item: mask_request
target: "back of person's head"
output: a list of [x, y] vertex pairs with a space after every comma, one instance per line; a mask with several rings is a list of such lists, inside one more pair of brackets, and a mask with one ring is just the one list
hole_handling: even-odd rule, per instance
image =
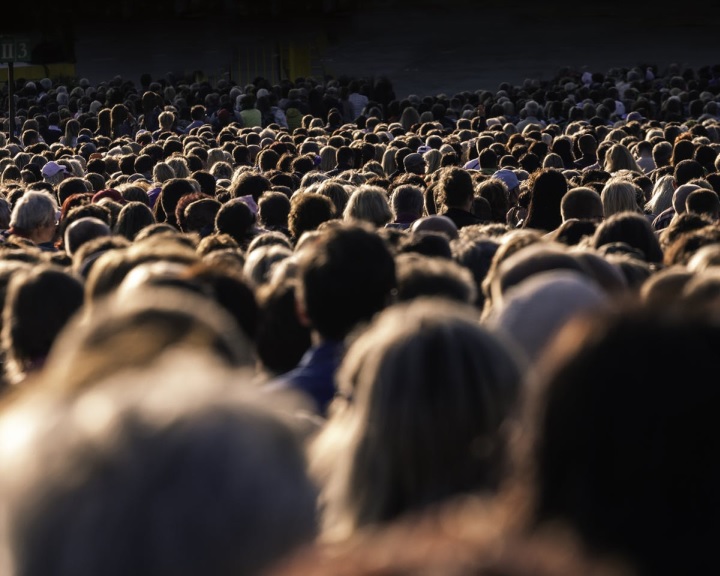
[[388, 524], [368, 527], [328, 555], [325, 543], [315, 543], [274, 566], [266, 576], [303, 576], [311, 573], [315, 576], [365, 576], [411, 574], [423, 573], [482, 576], [566, 576], [582, 574], [597, 576], [630, 576], [632, 572], [629, 566], [615, 558], [599, 558], [583, 550], [573, 539], [572, 531], [562, 534], [513, 534], [499, 527], [502, 523], [502, 511], [495, 510], [485, 498], [460, 496], [432, 509], [414, 513]]
[[[686, 263], [689, 256], [688, 252], [692, 252], [699, 247], [698, 241], [702, 238], [708, 239], [715, 234], [715, 228], [711, 219], [707, 216], [702, 214], [684, 212], [679, 214], [675, 214], [669, 224], [658, 232], [658, 237], [665, 251], [665, 264]], [[706, 236], [705, 232], [712, 230], [712, 234]]]
[[122, 197], [125, 202], [135, 201], [139, 201], [149, 206], [151, 203], [148, 193], [149, 188], [141, 184], [127, 183], [118, 187], [118, 191], [120, 192]]
[[595, 154], [597, 149], [598, 143], [596, 138], [592, 133], [585, 132], [580, 135], [577, 140], [577, 143], [579, 151], [584, 154]]
[[639, 295], [644, 304], [652, 306], [669, 306], [680, 299], [684, 288], [690, 279], [694, 276], [694, 272], [683, 265], [670, 265], [664, 267], [656, 272], [644, 282], [640, 288]]
[[561, 170], [553, 168], [543, 168], [531, 174], [529, 185], [532, 192], [528, 208], [528, 215], [523, 223], [523, 227], [551, 231], [558, 227], [563, 222], [560, 208], [562, 199], [568, 190], [568, 181], [564, 174]]
[[629, 180], [619, 177], [615, 177], [608, 180], [604, 185], [600, 194], [603, 208], [603, 214], [606, 219], [617, 212], [631, 211], [639, 212], [642, 210], [640, 206], [639, 200], [642, 196], [639, 187]]
[[196, 249], [196, 240], [191, 236], [183, 235], [177, 230], [165, 224], [146, 226], [135, 236], [135, 240], [125, 249], [111, 250], [99, 256], [89, 271], [85, 284], [86, 305], [91, 308], [104, 296], [115, 292], [128, 274], [141, 264], [150, 264], [158, 262], [179, 269], [196, 263], [199, 259]]
[[174, 177], [162, 183], [160, 192], [153, 208], [157, 222], [166, 222], [177, 228], [177, 222], [175, 212], [177, 204], [182, 196], [195, 192], [196, 188], [190, 178], [182, 177]]
[[189, 267], [181, 275], [181, 279], [191, 282], [199, 286], [202, 293], [210, 296], [212, 300], [221, 305], [224, 310], [229, 313], [245, 337], [252, 341], [256, 335], [258, 323], [258, 308], [253, 288], [243, 275], [242, 264], [234, 265], [214, 261], [210, 258]]
[[299, 288], [298, 299], [311, 327], [323, 337], [329, 339], [342, 339], [360, 323], [370, 320], [372, 316], [390, 303], [392, 290], [396, 287], [395, 263], [389, 248], [381, 237], [366, 224], [355, 223], [351, 224], [340, 224], [326, 228], [311, 242], [298, 249], [298, 272]]
[[496, 304], [491, 313], [484, 318], [485, 325], [503, 334], [533, 364], [541, 360], [544, 349], [558, 331], [568, 322], [577, 315], [610, 305], [611, 297], [593, 276], [573, 269], [558, 268], [539, 271], [526, 277], [512, 287], [503, 295], [502, 302]]
[[266, 148], [261, 150], [258, 154], [256, 158], [256, 163], [260, 170], [260, 171], [265, 172], [276, 168], [280, 156], [278, 152], [270, 148]]
[[79, 246], [75, 253], [72, 256], [71, 271], [80, 277], [86, 279], [95, 262], [100, 255], [110, 250], [123, 248], [129, 246], [130, 240], [118, 234], [112, 234], [108, 236], [101, 236], [91, 239]]
[[77, 193], [89, 192], [91, 191], [87, 181], [83, 178], [75, 176], [71, 176], [66, 178], [56, 186], [58, 202], [61, 205], [70, 195]]
[[210, 200], [219, 204], [219, 201], [214, 197], [200, 191], [196, 191], [191, 193], [182, 195], [175, 206], [175, 221], [179, 230], [186, 233], [188, 230], [185, 225], [186, 217], [186, 208], [195, 201], [202, 200]]
[[409, 184], [403, 184], [393, 189], [390, 198], [390, 205], [395, 217], [402, 213], [416, 215], [419, 217], [423, 214], [424, 200], [423, 190], [417, 186]]
[[343, 216], [346, 221], [364, 221], [376, 227], [381, 227], [391, 221], [393, 216], [388, 199], [387, 194], [381, 187], [367, 184], [363, 184], [357, 188], [351, 193], [344, 211]]
[[483, 198], [488, 201], [490, 212], [489, 214], [491, 222], [506, 223], [506, 215], [511, 206], [508, 188], [506, 184], [499, 178], [489, 178], [478, 183], [476, 190], [476, 194], [475, 201], [479, 198]]
[[189, 233], [197, 233], [201, 238], [213, 233], [215, 221], [218, 212], [223, 204], [215, 198], [209, 197], [204, 197], [191, 201], [184, 209], [184, 215], [182, 223], [182, 231]]
[[[316, 491], [306, 473], [302, 445], [304, 430], [287, 415], [304, 407], [297, 398], [276, 393], [272, 398], [273, 408], [251, 391], [252, 373], [230, 369], [205, 351], [192, 348], [158, 355], [149, 366], [127, 365], [122, 372], [100, 376], [91, 389], [60, 398], [52, 395], [53, 379], [49, 374], [34, 393], [18, 401], [3, 417], [26, 415], [32, 439], [21, 452], [2, 451], [0, 458], [14, 473], [3, 477], [0, 494], [6, 507], [9, 537], [3, 543], [15, 571], [29, 575], [52, 572], [60, 576], [89, 576], [100, 573], [261, 574], [274, 562], [313, 540], [317, 531], [315, 516]], [[87, 426], [89, 420], [97, 423], [99, 405], [105, 418], [102, 426]], [[99, 344], [97, 348], [107, 355], [118, 353]]]
[[48, 193], [43, 191], [37, 191], [32, 189], [24, 192], [20, 198], [14, 204], [10, 220], [10, 227], [22, 232], [28, 232], [40, 227], [52, 225], [57, 221], [58, 213], [58, 206], [55, 198]]
[[668, 208], [672, 207], [672, 199], [675, 188], [672, 174], [665, 174], [657, 178], [653, 186], [651, 198], [646, 203], [644, 207], [645, 211], [652, 215], [656, 216]]
[[397, 255], [409, 253], [450, 260], [452, 257], [452, 246], [450, 238], [443, 232], [436, 230], [431, 230], [410, 230], [397, 242], [396, 249]]
[[293, 250], [291, 246], [273, 243], [262, 245], [256, 245], [252, 250], [248, 250], [243, 268], [243, 274], [246, 282], [255, 289], [267, 283], [271, 280], [274, 268], [278, 263], [293, 255]]
[[485, 313], [501, 303], [509, 290], [532, 275], [550, 270], [566, 269], [583, 273], [589, 273], [587, 266], [565, 245], [544, 240], [542, 232], [532, 229], [517, 229], [507, 236], [495, 254], [483, 286], [487, 300]]
[[0, 230], [6, 230], [9, 228], [12, 209], [11, 205], [7, 199], [3, 197], [4, 198], [0, 198]]
[[661, 245], [649, 219], [643, 214], [636, 211], [622, 211], [613, 214], [605, 218], [598, 226], [591, 240], [591, 244], [594, 248], [599, 249], [607, 245], [618, 242], [622, 242], [640, 251], [643, 259], [647, 262], [657, 264], [662, 263], [664, 254]]
[[37, 370], [44, 364], [46, 358], [58, 335], [68, 321], [83, 305], [83, 285], [80, 279], [62, 268], [51, 264], [39, 264], [31, 268], [17, 273], [9, 283], [3, 310], [2, 335], [3, 348], [6, 353], [4, 369], [9, 382], [16, 382], [27, 374]]
[[[716, 491], [720, 470], [713, 455], [720, 449], [714, 423], [720, 397], [709, 375], [715, 370], [715, 351], [720, 344], [720, 331], [714, 314], [689, 312], [680, 300], [675, 306], [643, 306], [633, 300], [615, 310], [576, 319], [562, 330], [545, 355], [543, 368], [528, 399], [524, 443], [517, 460], [529, 497], [530, 524], [535, 527], [569, 525], [585, 548], [625, 559], [641, 574], [669, 574], [704, 572], [713, 562], [713, 529], [719, 508]], [[677, 393], [678, 381], [685, 383], [682, 395]], [[649, 355], [659, 361], [647, 362], [638, 359]], [[622, 396], [622, 410], [617, 403]]]
[[542, 163], [542, 167], [550, 167], [562, 169], [564, 168], [564, 163], [562, 158], [558, 153], [551, 152], [544, 156]]
[[[381, 312], [349, 346], [337, 374], [339, 394], [330, 408], [330, 420], [311, 447], [311, 470], [323, 480], [327, 506], [324, 518], [327, 539], [344, 538], [367, 526], [388, 523], [405, 514], [419, 511], [448, 498], [477, 490], [493, 493], [499, 484], [506, 445], [502, 427], [513, 410], [520, 383], [520, 366], [510, 347], [478, 323], [474, 307], [444, 298], [427, 297], [393, 305]], [[468, 449], [479, 437], [487, 442], [481, 454]], [[438, 394], [438, 382], [443, 382], [443, 393]]]
[[705, 174], [704, 168], [698, 161], [691, 159], [683, 159], [674, 166], [673, 174], [676, 187], [680, 186], [687, 183], [691, 180], [697, 178], [703, 178]]
[[422, 231], [423, 230], [441, 232], [450, 240], [458, 238], [459, 232], [457, 227], [453, 220], [452, 220], [446, 216], [437, 214], [433, 214], [419, 218], [412, 223], [409, 229], [410, 232]]
[[200, 190], [204, 193], [210, 196], [215, 196], [217, 185], [215, 178], [211, 173], [204, 169], [200, 169], [195, 171], [191, 174], [191, 178], [197, 181], [200, 185]]
[[597, 228], [600, 220], [587, 219], [570, 218], [564, 220], [561, 225], [548, 235], [548, 239], [570, 246], [576, 246], [582, 243], [587, 238], [592, 236]]
[[108, 223], [98, 218], [89, 216], [75, 220], [65, 228], [63, 245], [68, 255], [72, 256], [82, 244], [96, 237], [110, 235], [112, 231]]
[[676, 214], [680, 214], [686, 212], [686, 200], [690, 193], [701, 188], [695, 184], [686, 183], [679, 186], [676, 186], [672, 197], [672, 205]]
[[631, 170], [641, 175], [642, 170], [638, 165], [627, 146], [616, 142], [609, 147], [604, 158], [603, 169], [611, 173], [621, 170]]
[[324, 195], [331, 199], [335, 207], [335, 217], [341, 218], [348, 201], [350, 194], [346, 186], [336, 179], [329, 179], [320, 182], [314, 192]]
[[121, 208], [116, 222], [114, 232], [132, 241], [140, 231], [156, 222], [154, 214], [151, 208], [143, 202], [137, 201], [130, 201]]
[[290, 200], [287, 195], [282, 192], [274, 191], [268, 191], [263, 193], [258, 202], [258, 219], [260, 224], [264, 227], [276, 227], [287, 228], [290, 209]]
[[255, 248], [268, 245], [280, 245], [292, 249], [294, 248], [288, 236], [283, 231], [273, 230], [263, 230], [251, 241], [247, 248], [247, 254], [249, 255]]
[[716, 191], [702, 188], [695, 189], [687, 196], [685, 201], [686, 207], [686, 211], [692, 213], [706, 214], [712, 219], [716, 221], [720, 218], [720, 200]]
[[472, 199], [474, 195], [474, 187], [472, 179], [468, 171], [458, 167], [450, 167], [443, 171], [438, 182], [439, 194], [441, 203], [448, 207], [467, 207], [467, 205]]
[[257, 355], [263, 369], [271, 374], [281, 374], [294, 368], [311, 344], [310, 328], [301, 322], [296, 313], [296, 284], [291, 277], [280, 277], [275, 273], [271, 281], [259, 287], [256, 292], [259, 318], [255, 341]]
[[233, 178], [230, 189], [231, 196], [235, 198], [246, 196], [251, 196], [256, 203], [264, 192], [272, 188], [272, 184], [269, 179], [262, 175], [254, 172], [247, 171], [238, 173]]
[[430, 256], [416, 252], [405, 252], [396, 255], [397, 293], [397, 301], [409, 301], [424, 296], [441, 297], [467, 304], [475, 304], [477, 288], [469, 269], [450, 258]]
[[571, 219], [586, 219], [598, 221], [603, 219], [603, 208], [601, 196], [596, 190], [586, 186], [582, 186], [572, 188], [563, 196], [560, 207], [563, 221]]
[[661, 140], [653, 145], [652, 154], [653, 159], [657, 167], [668, 166], [671, 160], [673, 148], [671, 143], [666, 140]]
[[481, 169], [486, 170], [497, 169], [498, 165], [498, 155], [493, 149], [488, 147], [480, 151], [478, 157], [479, 165]]
[[676, 138], [673, 142], [673, 147], [671, 161], [672, 165], [675, 166], [681, 161], [694, 158], [695, 145], [691, 140], [684, 138]]
[[332, 200], [328, 197], [322, 194], [311, 192], [301, 192], [293, 195], [291, 202], [290, 211], [288, 217], [288, 226], [292, 240], [296, 244], [304, 233], [315, 230], [324, 222], [331, 220], [336, 218], [336, 210]]
[[256, 216], [246, 202], [240, 198], [233, 198], [221, 206], [216, 215], [215, 220], [215, 232], [218, 233], [228, 234], [233, 237], [240, 246], [246, 246], [255, 234], [256, 230]]
[[88, 217], [95, 218], [105, 223], [111, 230], [114, 228], [113, 221], [113, 216], [108, 207], [102, 204], [92, 203], [86, 203], [72, 207], [62, 219], [58, 231], [63, 241], [65, 238], [65, 231], [77, 220]]
[[346, 165], [354, 166], [355, 160], [355, 153], [353, 149], [349, 146], [341, 146], [337, 149], [336, 156], [336, 161], [338, 165], [348, 166]]

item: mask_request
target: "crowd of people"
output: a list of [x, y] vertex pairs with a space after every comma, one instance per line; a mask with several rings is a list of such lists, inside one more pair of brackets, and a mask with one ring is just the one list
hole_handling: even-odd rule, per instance
[[641, 65], [604, 72], [563, 69], [552, 79], [453, 94], [397, 96], [389, 79], [304, 78], [272, 84], [262, 77], [245, 86], [142, 76], [139, 86], [118, 77], [93, 87], [86, 79], [17, 81], [14, 120], [0, 132], [0, 337], [3, 403], [0, 409], [0, 559], [4, 575], [149, 576], [474, 574], [647, 576], [712, 572], [720, 509], [717, 431], [713, 432], [720, 399], [714, 380], [720, 337], [720, 65], [694, 69]]

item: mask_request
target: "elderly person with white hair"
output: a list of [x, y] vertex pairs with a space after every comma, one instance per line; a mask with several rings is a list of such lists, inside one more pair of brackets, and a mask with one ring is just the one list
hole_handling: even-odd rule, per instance
[[55, 251], [54, 241], [57, 234], [57, 223], [59, 216], [59, 210], [57, 202], [53, 196], [46, 191], [36, 190], [27, 190], [16, 202], [13, 208], [10, 219], [10, 227], [5, 233], [5, 238], [19, 237], [47, 251]]

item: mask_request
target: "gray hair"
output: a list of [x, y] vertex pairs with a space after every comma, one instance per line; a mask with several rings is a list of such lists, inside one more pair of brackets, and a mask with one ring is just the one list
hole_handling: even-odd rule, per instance
[[13, 208], [10, 220], [10, 226], [18, 230], [25, 231], [30, 231], [53, 224], [57, 221], [59, 211], [57, 201], [47, 191], [33, 190], [27, 190], [17, 201]]

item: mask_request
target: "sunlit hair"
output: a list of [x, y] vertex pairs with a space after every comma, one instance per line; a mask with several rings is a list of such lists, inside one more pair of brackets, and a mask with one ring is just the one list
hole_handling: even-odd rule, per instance
[[352, 221], [361, 220], [372, 224], [377, 227], [383, 226], [392, 220], [393, 216], [385, 190], [378, 186], [362, 184], [350, 196], [344, 211], [343, 216], [346, 221]]
[[327, 539], [345, 538], [364, 526], [387, 522], [411, 510], [419, 509], [452, 495], [468, 491], [493, 491], [497, 487], [504, 451], [500, 430], [513, 408], [520, 377], [519, 364], [504, 343], [479, 324], [476, 309], [441, 298], [418, 298], [408, 303], [394, 305], [384, 311], [352, 343], [338, 371], [339, 396], [331, 406], [329, 422], [311, 447], [311, 469], [323, 486], [322, 506]]

